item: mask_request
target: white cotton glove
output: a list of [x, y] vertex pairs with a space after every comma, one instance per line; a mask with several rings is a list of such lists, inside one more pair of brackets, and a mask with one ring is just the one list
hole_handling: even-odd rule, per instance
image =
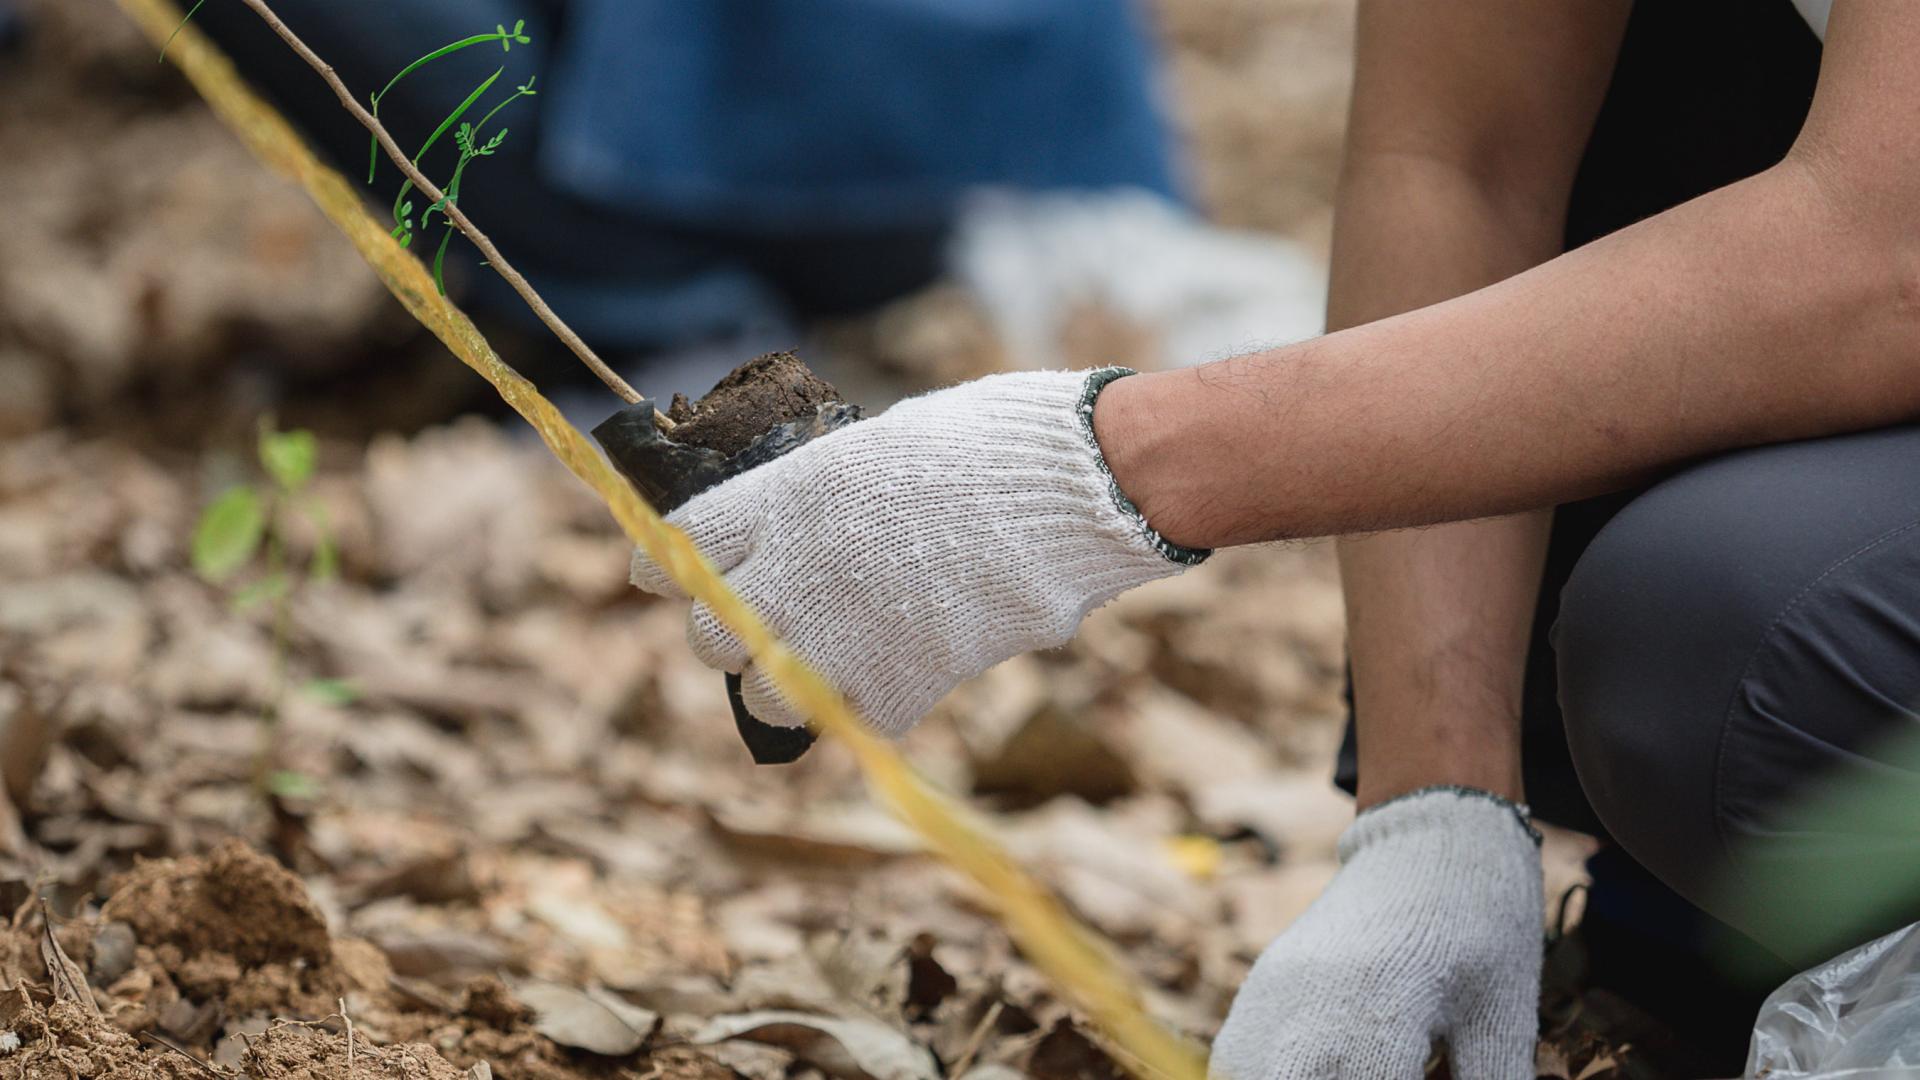
[[[885, 734], [903, 734], [956, 684], [1017, 653], [1067, 642], [1087, 614], [1129, 588], [1178, 572], [1207, 554], [1168, 543], [1152, 531], [1110, 478], [1091, 430], [1092, 404], [1101, 387], [1128, 372], [1112, 368], [1096, 372], [1033, 372], [996, 375], [900, 402], [881, 415], [833, 432], [699, 495], [669, 516], [723, 572], [728, 583], [777, 633]], [[704, 603], [694, 605], [688, 637], [696, 657], [709, 666], [742, 675], [743, 700], [756, 718], [779, 727], [803, 722]], [[632, 582], [648, 592], [684, 596], [645, 554], [635, 553]]]
[[1212, 1050], [1211, 1075], [1226, 1080], [1420, 1080], [1434, 1039], [1449, 1043], [1453, 1075], [1461, 1080], [1529, 1080], [1533, 1071], [1542, 952], [1543, 890], [1537, 833], [1526, 822], [1524, 809], [1487, 793], [1463, 788], [1428, 788], [1363, 811], [1338, 843], [1342, 868], [1320, 898], [1261, 955], [1235, 999]]

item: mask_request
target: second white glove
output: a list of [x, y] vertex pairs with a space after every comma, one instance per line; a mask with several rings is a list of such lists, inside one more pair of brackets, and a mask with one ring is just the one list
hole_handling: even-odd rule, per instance
[[[696, 497], [670, 516], [726, 576], [727, 582], [782, 638], [844, 694], [880, 732], [898, 735], [914, 724], [955, 685], [1016, 654], [1067, 642], [1087, 614], [1129, 588], [1176, 573], [1208, 554], [1170, 544], [1153, 532], [1112, 481], [1092, 433], [1093, 399], [1123, 368], [1096, 372], [1028, 372], [992, 376], [901, 402], [875, 418], [836, 431]], [[689, 642], [704, 664], [743, 675], [743, 697], [753, 715], [770, 724], [792, 727], [803, 722], [706, 605], [693, 606]], [[636, 553], [632, 581], [644, 591], [682, 595], [644, 554]]]
[[1482, 791], [1442, 787], [1415, 792], [1364, 811], [1339, 841], [1342, 869], [1319, 899], [1262, 954], [1237, 995], [1214, 1045], [1210, 1072], [1222, 1080], [1420, 1080], [1433, 1039], [1449, 1043], [1453, 1076], [1466, 1080], [1526, 1080], [1532, 1078], [1542, 957], [1543, 895], [1538, 838], [1521, 808]]

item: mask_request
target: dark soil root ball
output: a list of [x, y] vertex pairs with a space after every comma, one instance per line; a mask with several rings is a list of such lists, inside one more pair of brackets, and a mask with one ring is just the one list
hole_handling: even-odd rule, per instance
[[[816, 375], [792, 352], [766, 354], [734, 370], [695, 404], [676, 394], [666, 414], [676, 425], [672, 438], [663, 435], [654, 424], [655, 404], [644, 399], [619, 411], [592, 431], [614, 464], [658, 512], [669, 513], [699, 493], [860, 418], [859, 407], [843, 402], [832, 385]], [[728, 696], [742, 737], [757, 764], [778, 764], [796, 761], [814, 742], [814, 734], [806, 728], [776, 728], [750, 716], [741, 697], [739, 676], [727, 675]]]
[[789, 352], [768, 353], [735, 369], [718, 383], [695, 405], [690, 405], [684, 396], [676, 394], [667, 415], [677, 424], [673, 439], [681, 444], [712, 449], [728, 456], [737, 455], [776, 424], [813, 417], [822, 405], [837, 404], [842, 400], [834, 387], [811, 371], [796, 354]]
[[612, 461], [657, 511], [667, 514], [704, 490], [860, 418], [860, 409], [841, 400], [833, 386], [817, 376], [792, 352], [766, 354], [734, 370], [696, 403], [689, 404], [683, 395], [676, 395], [666, 414], [677, 425], [671, 439], [659, 432], [654, 423], [655, 404], [645, 399], [621, 410], [592, 430]]

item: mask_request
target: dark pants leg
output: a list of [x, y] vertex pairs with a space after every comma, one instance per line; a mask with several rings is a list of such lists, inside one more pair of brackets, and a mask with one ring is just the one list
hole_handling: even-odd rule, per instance
[[1920, 892], [1901, 892], [1902, 882], [1920, 883], [1920, 588], [1920, 428], [1909, 427], [1741, 451], [1684, 470], [1631, 501], [1605, 526], [1580, 558], [1563, 592], [1553, 640], [1566, 736], [1582, 792], [1610, 836], [1646, 869], [1689, 901], [1797, 965], [1920, 918]]
[[[1560, 508], [1542, 598], [1522, 717], [1527, 796], [1542, 820], [1596, 833], [1611, 843], [1596, 860], [1585, 925], [1593, 984], [1646, 1008], [1727, 1070], [1738, 1067], [1759, 998], [1793, 971], [1920, 917], [1920, 426], [1738, 451], [1685, 469], [1646, 491]], [[1355, 767], [1350, 746], [1342, 770], [1350, 779]]]

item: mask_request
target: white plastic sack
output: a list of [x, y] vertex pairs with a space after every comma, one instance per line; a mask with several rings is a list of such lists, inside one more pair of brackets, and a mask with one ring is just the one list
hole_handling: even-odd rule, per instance
[[1759, 1080], [1920, 1080], [1920, 922], [1838, 956], [1787, 981], [1769, 996], [1759, 1012], [1744, 1077]]
[[1080, 303], [1095, 302], [1150, 330], [1158, 345], [1157, 367], [1195, 364], [1312, 337], [1323, 331], [1328, 272], [1320, 259], [1297, 244], [1272, 235], [1214, 227], [1193, 213], [1153, 193], [1123, 189], [1091, 192], [980, 192], [965, 205], [950, 254], [956, 276], [981, 304], [1007, 348], [1013, 366], [1028, 369], [1060, 366], [1059, 343], [1064, 320]]

